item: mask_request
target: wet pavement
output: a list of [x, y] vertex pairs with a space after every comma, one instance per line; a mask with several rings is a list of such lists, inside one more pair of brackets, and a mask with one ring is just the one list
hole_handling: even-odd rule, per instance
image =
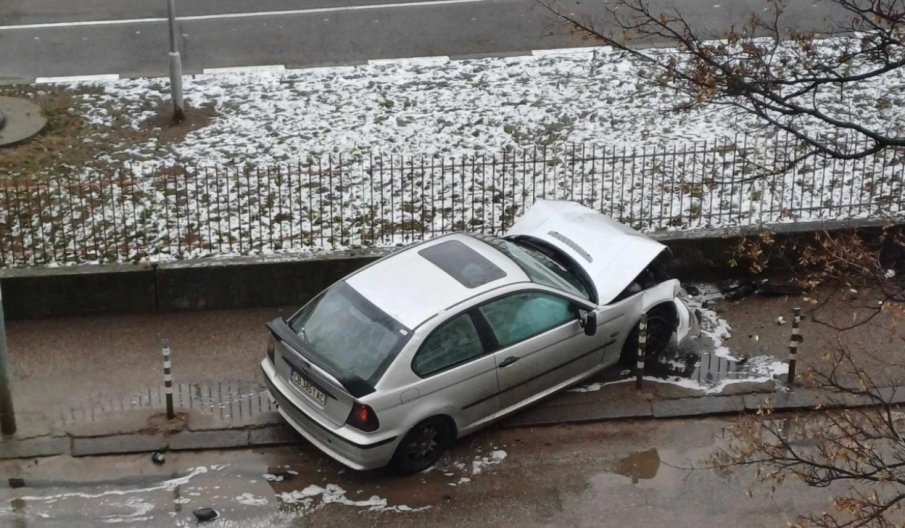
[[164, 465], [155, 466], [147, 455], [75, 459], [67, 457], [0, 462], [0, 471], [6, 479], [0, 486], [0, 527], [76, 527], [112, 524], [123, 526], [197, 526], [191, 511], [204, 507], [215, 508], [221, 517], [203, 526], [498, 526], [600, 526], [603, 518], [606, 526], [778, 526], [793, 519], [795, 513], [827, 507], [828, 492], [790, 483], [772, 497], [753, 480], [753, 468], [730, 472], [700, 469], [724, 442], [729, 422], [717, 419], [691, 421], [631, 422], [484, 431], [464, 440], [433, 469], [418, 475], [399, 477], [385, 470], [362, 473], [347, 470], [308, 447], [168, 454]]

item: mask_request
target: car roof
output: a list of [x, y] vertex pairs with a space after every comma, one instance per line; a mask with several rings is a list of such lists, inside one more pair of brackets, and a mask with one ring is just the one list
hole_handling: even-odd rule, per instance
[[[382, 259], [347, 278], [346, 282], [379, 308], [408, 328], [414, 328], [435, 315], [453, 307], [472, 297], [493, 289], [513, 283], [530, 281], [528, 277], [521, 268], [510, 259], [486, 243], [465, 234], [451, 234], [409, 247]], [[455, 270], [441, 261], [439, 265], [429, 260], [437, 258], [438, 246], [444, 245], [472, 256], [471, 263], [487, 265], [497, 270], [487, 275], [490, 280], [483, 282], [458, 279], [454, 276]], [[462, 258], [449, 260], [462, 262]], [[500, 278], [499, 270], [506, 274]]]

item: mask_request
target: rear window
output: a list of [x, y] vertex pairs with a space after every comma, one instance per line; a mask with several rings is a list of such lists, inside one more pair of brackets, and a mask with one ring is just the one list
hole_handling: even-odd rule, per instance
[[407, 341], [410, 332], [394, 319], [375, 306], [345, 282], [339, 282], [306, 305], [288, 321], [289, 326], [301, 339], [307, 352], [316, 363], [326, 364], [329, 370], [357, 377], [374, 385]]
[[505, 277], [506, 273], [490, 261], [462, 242], [455, 240], [450, 240], [422, 249], [417, 253], [447, 273], [467, 288], [474, 288]]

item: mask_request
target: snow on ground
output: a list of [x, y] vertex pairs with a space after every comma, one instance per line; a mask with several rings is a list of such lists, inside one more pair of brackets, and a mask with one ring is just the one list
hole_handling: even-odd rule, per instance
[[[189, 133], [182, 142], [114, 143], [100, 131], [96, 140], [109, 143], [105, 154], [93, 166], [124, 159], [135, 161], [134, 170], [113, 174], [78, 167], [80, 182], [53, 182], [38, 189], [6, 189], [0, 219], [0, 264], [8, 267], [120, 261], [157, 261], [214, 256], [293, 254], [364, 247], [392, 247], [453, 230], [500, 231], [537, 198], [571, 199], [608, 213], [644, 231], [693, 229], [808, 220], [893, 216], [905, 213], [902, 165], [885, 156], [855, 163], [813, 159], [787, 173], [767, 178], [749, 178], [759, 167], [789, 154], [772, 129], [721, 105], [679, 113], [671, 111], [676, 95], [643, 79], [644, 67], [619, 51], [601, 48], [590, 51], [538, 56], [195, 76], [185, 80], [185, 92], [191, 105], [213, 104], [219, 115], [212, 124]], [[99, 131], [114, 126], [140, 128], [167, 96], [163, 79], [127, 79], [94, 83], [79, 94], [81, 111]], [[855, 114], [866, 123], [901, 123], [905, 114], [905, 67], [837, 94], [820, 94], [826, 110], [837, 115]], [[891, 104], [865, 108], [879, 93], [887, 94]], [[165, 168], [176, 164], [189, 168], [189, 176]]]
[[[457, 156], [563, 142], [584, 143], [632, 148], [641, 144], [670, 146], [675, 143], [733, 138], [741, 132], [768, 137], [772, 130], [745, 113], [722, 106], [710, 106], [686, 112], [673, 112], [677, 95], [641, 77], [653, 75], [642, 62], [620, 51], [605, 47], [569, 53], [536, 56], [489, 58], [442, 62], [411, 62], [347, 67], [191, 76], [184, 80], [184, 92], [190, 107], [212, 103], [221, 116], [210, 126], [191, 132], [184, 141], [170, 146], [151, 140], [144, 144], [110, 145], [110, 153], [153, 162], [217, 165], [233, 163], [265, 166], [331, 152], [348, 154], [373, 150], [389, 154]], [[871, 127], [903, 122], [905, 115], [905, 73], [899, 69], [868, 83], [849, 87], [844, 99], [836, 92], [821, 94], [822, 109], [839, 116], [854, 116]], [[127, 79], [93, 84], [103, 90], [82, 95], [81, 107], [91, 124], [111, 127], [121, 111], [129, 115], [134, 128], [155, 114], [149, 100], [166, 100], [168, 85], [166, 79]], [[880, 92], [888, 95], [890, 103], [878, 109], [870, 106]], [[821, 41], [827, 50], [849, 43], [845, 38]], [[653, 55], [667, 56], [676, 53], [670, 50], [650, 50]]]

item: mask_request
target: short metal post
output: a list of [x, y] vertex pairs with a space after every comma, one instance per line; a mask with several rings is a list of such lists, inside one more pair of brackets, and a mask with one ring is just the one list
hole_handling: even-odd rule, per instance
[[4, 435], [12, 435], [17, 431], [11, 391], [11, 377], [8, 356], [8, 354], [2, 298], [2, 291], [0, 291], [0, 432]]
[[643, 381], [645, 361], [645, 356], [647, 336], [647, 314], [642, 314], [639, 324], [638, 343], [636, 370], [636, 389], [641, 390], [643, 386]]
[[172, 420], [175, 416], [173, 402], [172, 373], [171, 375], [171, 352], [170, 345], [168, 340], [163, 340], [162, 344], [162, 348], [164, 371], [164, 380], [166, 407], [166, 413], [167, 419]]
[[799, 306], [798, 307], [793, 308], [793, 317], [789, 347], [789, 363], [787, 381], [789, 385], [793, 384], [795, 380], [798, 349], [798, 344], [802, 341], [802, 337], [800, 333], [801, 310]]

